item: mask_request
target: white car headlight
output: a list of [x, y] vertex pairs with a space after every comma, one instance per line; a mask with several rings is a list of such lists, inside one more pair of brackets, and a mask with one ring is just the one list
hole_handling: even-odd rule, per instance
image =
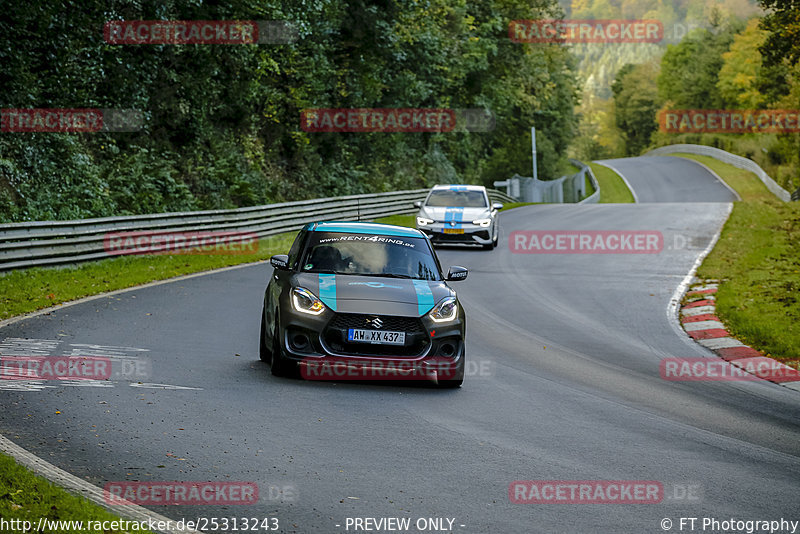
[[438, 323], [443, 322], [448, 322], [456, 320], [458, 313], [458, 309], [456, 297], [450, 296], [441, 300], [428, 314], [433, 321]]
[[293, 288], [291, 294], [291, 299], [294, 309], [299, 312], [314, 315], [319, 315], [325, 310], [325, 306], [323, 302], [311, 292], [306, 289], [301, 287]]
[[433, 223], [435, 221], [434, 220], [427, 218], [418, 216], [417, 215], [416, 220], [418, 226], [426, 226]]
[[491, 225], [492, 219], [490, 218], [485, 218], [483, 219], [478, 219], [473, 221], [473, 224], [482, 227], [487, 227]]

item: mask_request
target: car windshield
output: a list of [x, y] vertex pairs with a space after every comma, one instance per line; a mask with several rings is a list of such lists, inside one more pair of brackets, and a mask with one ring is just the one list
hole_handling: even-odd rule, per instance
[[487, 207], [486, 199], [482, 191], [468, 190], [442, 189], [432, 191], [427, 200], [425, 205], [432, 207]]
[[425, 239], [421, 237], [392, 236], [373, 234], [354, 234], [334, 232], [314, 232], [310, 235], [301, 263], [301, 271], [310, 272], [432, 280], [440, 280], [440, 269]]

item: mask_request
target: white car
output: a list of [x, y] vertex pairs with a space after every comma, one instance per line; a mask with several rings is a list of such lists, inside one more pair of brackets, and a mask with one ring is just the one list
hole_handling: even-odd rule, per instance
[[497, 246], [499, 231], [498, 211], [504, 206], [499, 203], [491, 203], [485, 187], [473, 185], [437, 185], [430, 192], [425, 200], [413, 203], [419, 210], [416, 219], [416, 227], [427, 235], [434, 244], [450, 243], [471, 244], [480, 244], [485, 249], [491, 249]]

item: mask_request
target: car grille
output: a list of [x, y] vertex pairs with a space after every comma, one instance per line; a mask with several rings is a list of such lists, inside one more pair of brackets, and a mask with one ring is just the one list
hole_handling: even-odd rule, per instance
[[[337, 314], [328, 324], [323, 331], [323, 341], [328, 349], [337, 354], [357, 356], [417, 357], [426, 351], [430, 344], [429, 336], [420, 319], [416, 317], [358, 314]], [[366, 321], [379, 316], [383, 324], [380, 330], [405, 332], [406, 342], [403, 346], [362, 343], [352, 343], [347, 341], [347, 332], [349, 328], [373, 329]]]
[[452, 242], [471, 243], [475, 241], [471, 237], [476, 236], [482, 239], [489, 239], [489, 230], [481, 230], [479, 231], [462, 234], [445, 234], [441, 233], [429, 234], [432, 240], [438, 242]]

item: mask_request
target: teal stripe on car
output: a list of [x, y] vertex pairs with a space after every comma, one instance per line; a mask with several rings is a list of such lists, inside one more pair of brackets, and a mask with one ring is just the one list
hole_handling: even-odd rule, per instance
[[354, 234], [369, 234], [381, 236], [404, 237], [414, 237], [419, 238], [424, 236], [419, 230], [411, 228], [400, 227], [396, 226], [372, 223], [343, 222], [339, 223], [335, 222], [324, 222], [316, 224], [313, 230], [319, 232], [334, 232]]
[[422, 316], [429, 312], [433, 307], [435, 303], [434, 300], [433, 293], [429, 285], [428, 281], [424, 280], [414, 279], [413, 282], [415, 289], [417, 298], [419, 315]]
[[336, 293], [336, 274], [319, 274], [319, 297], [322, 302], [332, 310], [336, 311], [337, 300]]

